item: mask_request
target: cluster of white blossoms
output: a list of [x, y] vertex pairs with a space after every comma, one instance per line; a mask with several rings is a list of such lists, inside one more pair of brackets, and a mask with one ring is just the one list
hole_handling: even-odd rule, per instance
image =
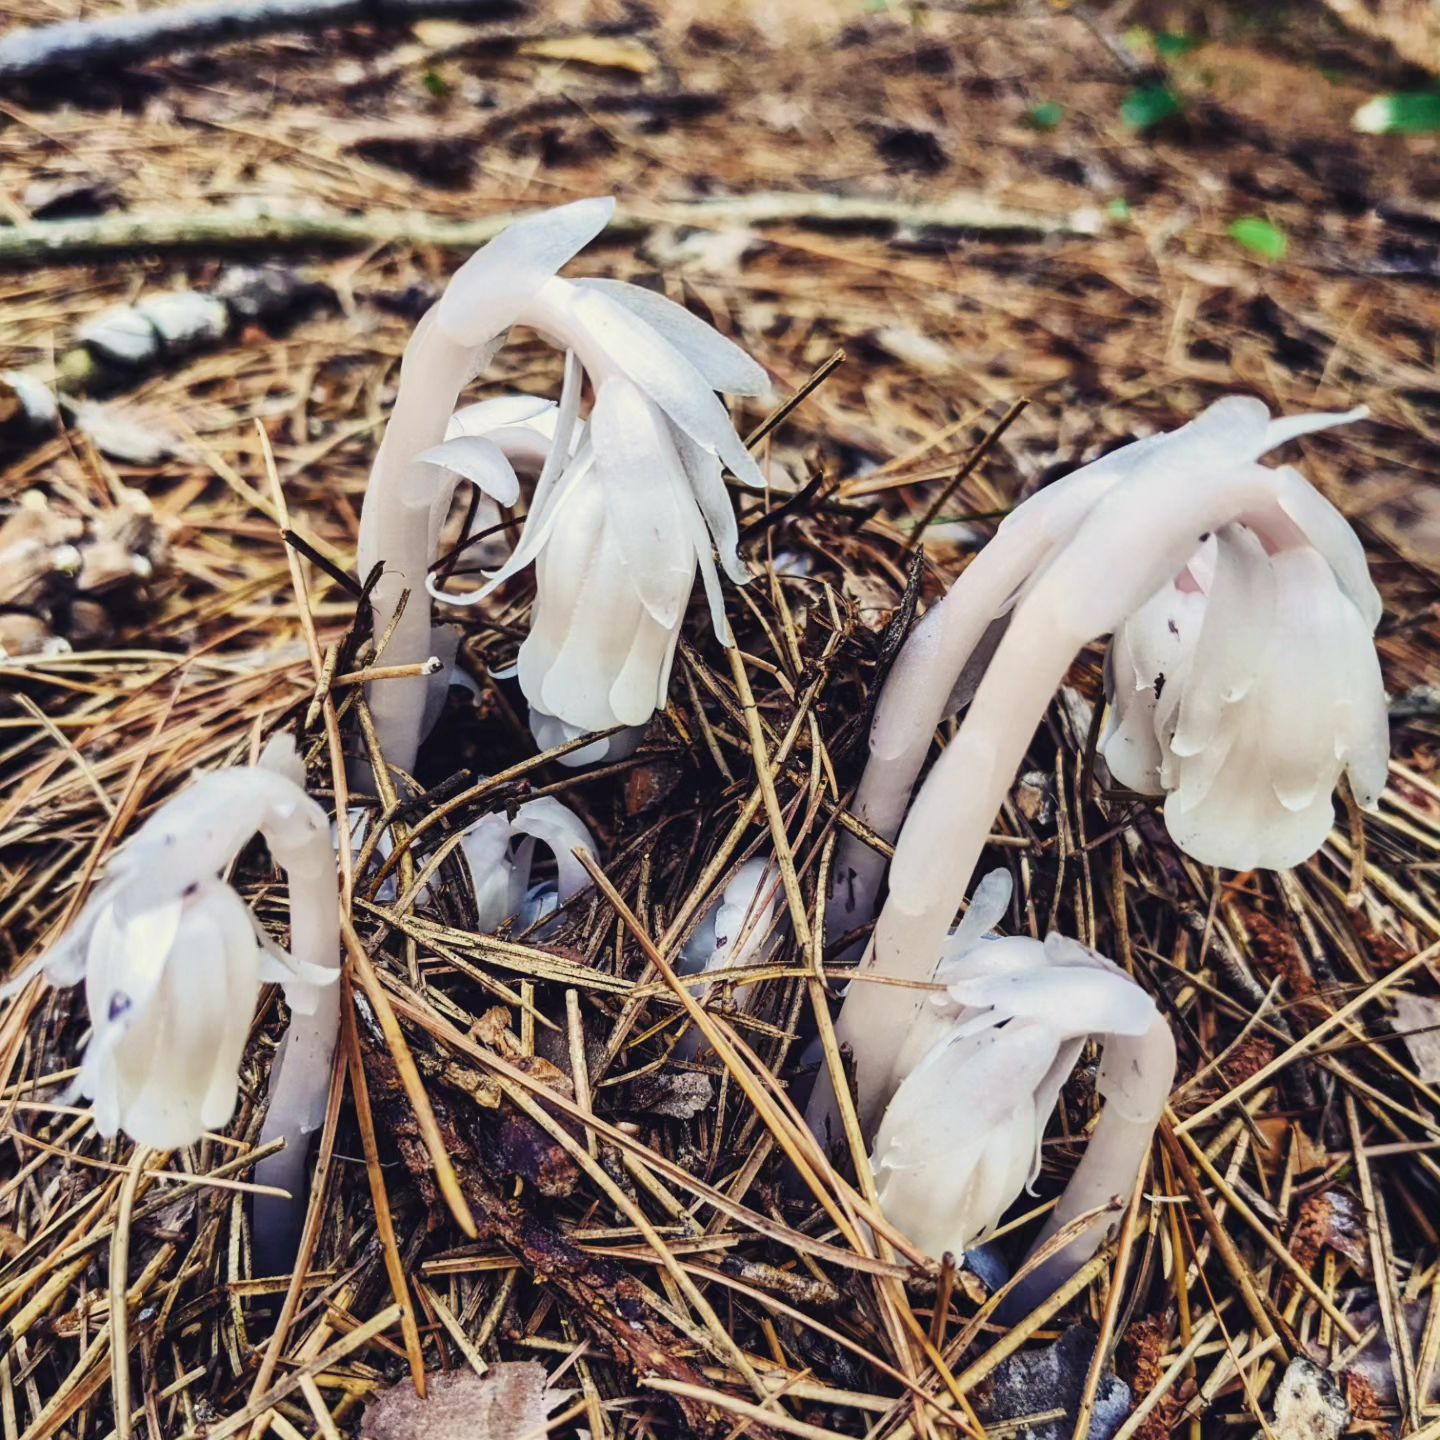
[[[1333, 790], [1343, 771], [1362, 807], [1377, 804], [1388, 765], [1388, 714], [1372, 637], [1381, 612], [1360, 543], [1341, 514], [1294, 469], [1259, 465], [1261, 455], [1303, 434], [1356, 419], [1364, 412], [1275, 420], [1257, 399], [1227, 397], [1179, 430], [1139, 441], [1073, 473], [1018, 506], [902, 648], [876, 708], [869, 762], [854, 803], [859, 817], [895, 846], [887, 893], [836, 1027], [855, 1058], [859, 1120], [873, 1144], [885, 1212], [930, 1250], [961, 1247], [995, 1220], [1022, 1189], [1033, 1162], [1026, 1158], [1081, 1038], [1108, 1035], [1102, 1086], [1116, 1087], [1069, 1191], [1099, 1204], [1132, 1183], [1164, 1101], [1163, 1088], [1130, 1096], [1108, 1056], [1127, 1056], [1168, 1089], [1174, 1046], [1154, 1007], [1139, 1031], [1144, 995], [1100, 959], [1060, 938], [961, 947], [996, 962], [996, 944], [1023, 947], [1022, 976], [955, 980], [947, 934], [1032, 736], [1079, 650], [1095, 639], [1112, 636], [1107, 668], [1111, 713], [1103, 754], [1120, 784], [1165, 798], [1165, 821], [1174, 841], [1198, 860], [1235, 869], [1293, 866], [1317, 851], [1333, 825]], [[885, 871], [883, 857], [849, 834], [837, 850], [829, 918], [832, 936], [867, 924]], [[911, 794], [941, 719], [961, 708], [964, 717], [912, 802]], [[958, 1013], [939, 1018], [914, 986], [866, 984], [869, 978], [945, 984]], [[809, 1114], [817, 1134], [835, 1134], [835, 1092], [822, 1075]], [[1101, 1135], [1124, 1139], [1122, 1165]], [[946, 1142], [927, 1155], [926, 1125]], [[1064, 1278], [1050, 1263], [1041, 1279]]]
[[[1333, 825], [1332, 793], [1343, 770], [1361, 807], [1374, 809], [1388, 769], [1388, 713], [1372, 636], [1382, 610], [1358, 541], [1348, 526], [1332, 527], [1336, 549], [1328, 556], [1288, 516], [1279, 533], [1263, 524], [1233, 523], [1210, 535], [1176, 578], [1139, 608], [1115, 634], [1107, 658], [1107, 691], [1113, 706], [1101, 750], [1116, 781], [1145, 794], [1165, 796], [1165, 824], [1178, 845], [1201, 862], [1239, 870], [1292, 867], [1318, 850]], [[1294, 471], [1281, 472], [1297, 497], [1321, 498]]]
[[[1121, 786], [1160, 796], [1173, 840], [1201, 862], [1238, 869], [1295, 865], [1325, 842], [1342, 773], [1360, 805], [1374, 807], [1387, 776], [1387, 711], [1372, 639], [1381, 611], [1360, 544], [1341, 514], [1295, 471], [1258, 463], [1274, 447], [1357, 414], [1272, 419], [1261, 402], [1234, 396], [1173, 433], [1143, 440], [1079, 470], [1020, 505], [904, 645], [879, 698], [855, 813], [894, 848], [885, 907], [873, 917], [885, 861], [854, 832], [841, 837], [828, 916], [835, 933], [874, 929], [836, 1025], [855, 1060], [858, 1110], [883, 1212], [929, 1255], [964, 1254], [1037, 1177], [1043, 1130], [1084, 1044], [1099, 1041], [1101, 1110], [1082, 1159], [1037, 1242], [1069, 1236], [1017, 1289], [1022, 1304], [1040, 1299], [1090, 1255], [1140, 1174], [1175, 1073], [1175, 1043], [1154, 1001], [1115, 964], [1064, 937], [1002, 939], [992, 933], [1010, 904], [1009, 875], [990, 874], [951, 933], [988, 835], [1037, 728], [1079, 650], [1108, 635], [1106, 764]], [[408, 667], [455, 644], [432, 630], [429, 599], [472, 605], [533, 564], [537, 596], [515, 669], [543, 747], [614, 731], [564, 757], [575, 764], [623, 753], [664, 700], [683, 618], [699, 573], [717, 638], [731, 644], [720, 580], [746, 581], [725, 475], [764, 485], [717, 394], [757, 395], [768, 385], [762, 368], [707, 325], [656, 293], [614, 281], [561, 279], [558, 272], [608, 224], [614, 202], [588, 199], [516, 222], [467, 262], [414, 331], [365, 501], [359, 549], [386, 666]], [[306, 1139], [324, 1115], [338, 1022], [339, 902], [329, 819], [309, 797], [293, 742], [277, 736], [257, 765], [206, 774], [159, 808], [122, 850], [68, 934], [40, 963], [55, 984], [85, 983], [92, 1030], [77, 1080], [101, 1131], [169, 1150], [229, 1121], [260, 985], [280, 981], [292, 1011], [260, 1138], [287, 1142], [256, 1169], [258, 1180], [303, 1192]], [[473, 822], [460, 838], [481, 931], [539, 925], [587, 886], [594, 836], [564, 804], [544, 796]], [[715, 976], [762, 959], [776, 930], [780, 888], [773, 859], [741, 864], [687, 946], [684, 968]], [[566, 354], [559, 397], [500, 396], [462, 407], [460, 397], [518, 325]], [[387, 763], [411, 771], [438, 694], [418, 667], [371, 683], [370, 703]], [[290, 951], [271, 942], [224, 875], [257, 832], [289, 879]], [[484, 585], [456, 594], [434, 575], [456, 488], [464, 482], [481, 490], [461, 552], [493, 570]], [[257, 1252], [283, 1264], [288, 1224], [256, 1203]], [[962, 707], [963, 721], [911, 801], [938, 723]], [[817, 1134], [833, 1135], [837, 1098], [822, 1075], [809, 1115]], [[514, 548], [499, 538], [525, 478], [530, 498]], [[552, 852], [556, 879], [533, 882], [538, 848]]]
[[[1200, 860], [1229, 868], [1289, 867], [1315, 852], [1328, 832], [1332, 790], [1343, 768], [1361, 805], [1372, 808], [1383, 785], [1389, 747], [1385, 699], [1371, 639], [1381, 611], [1360, 543], [1342, 514], [1293, 468], [1260, 466], [1260, 457], [1300, 436], [1357, 420], [1364, 410], [1273, 419], [1260, 400], [1238, 396], [1221, 399], [1186, 426], [1129, 444], [1051, 484], [1020, 504], [906, 641], [877, 704], [868, 764], [855, 799], [856, 814], [885, 839], [895, 841], [937, 725], [987, 688], [997, 694], [995, 657], [1004, 657], [1006, 723], [1014, 725], [1018, 690], [1027, 683], [1045, 705], [1079, 647], [1113, 633], [1109, 673], [1113, 709], [1104, 752], [1117, 781], [1148, 794], [1166, 794], [1166, 823], [1177, 844]], [[849, 834], [839, 842], [829, 922], [833, 936], [871, 920], [884, 871], [883, 857]], [[1022, 615], [1033, 623], [1012, 635]]]
[[[372, 594], [377, 634], [393, 623], [401, 589], [421, 590], [452, 605], [473, 604], [533, 562], [537, 587], [530, 629], [519, 651], [518, 674], [538, 741], [547, 748], [593, 731], [640, 727], [663, 705], [682, 620], [698, 570], [704, 581], [716, 635], [729, 643], [719, 573], [741, 584], [749, 577], [737, 551], [738, 527], [722, 475], [725, 468], [752, 487], [765, 483], [715, 392], [755, 396], [768, 388], [766, 373], [740, 349], [682, 307], [644, 288], [611, 280], [570, 281], [556, 273], [609, 222], [613, 200], [582, 200], [515, 223], [465, 263], [418, 326], [405, 355], [395, 409], [376, 459], [361, 521], [361, 570], [383, 564], [383, 580]], [[517, 464], [539, 465], [519, 541], [486, 585], [461, 594], [440, 589], [429, 579], [452, 494], [461, 480], [475, 484], [499, 506], [513, 505], [518, 496]], [[555, 405], [509, 396], [454, 412], [461, 389], [491, 360], [513, 325], [528, 327], [567, 355], [561, 393]], [[378, 732], [388, 761], [409, 770], [423, 733], [423, 682], [398, 680], [371, 687]], [[389, 664], [414, 663], [432, 652], [429, 616], [415, 603], [397, 621], [384, 657]], [[568, 754], [571, 765], [617, 755], [639, 738], [622, 736]], [[594, 393], [587, 419], [579, 414], [586, 382]]]

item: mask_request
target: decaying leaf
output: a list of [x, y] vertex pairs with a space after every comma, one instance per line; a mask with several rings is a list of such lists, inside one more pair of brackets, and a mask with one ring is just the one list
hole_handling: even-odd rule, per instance
[[1420, 1078], [1430, 1085], [1440, 1080], [1440, 1000], [1403, 993], [1395, 995], [1396, 1016], [1395, 1029], [1405, 1036], [1405, 1041]]
[[1350, 1416], [1349, 1406], [1330, 1376], [1306, 1358], [1296, 1357], [1290, 1364], [1277, 1390], [1274, 1405], [1274, 1432], [1278, 1440], [1337, 1440], [1348, 1424]]
[[535, 1440], [544, 1435], [547, 1418], [567, 1397], [569, 1392], [550, 1389], [546, 1369], [537, 1362], [503, 1362], [492, 1367], [482, 1376], [469, 1371], [428, 1374], [426, 1398], [419, 1397], [408, 1379], [380, 1392], [366, 1407], [361, 1429], [365, 1440], [492, 1440]]

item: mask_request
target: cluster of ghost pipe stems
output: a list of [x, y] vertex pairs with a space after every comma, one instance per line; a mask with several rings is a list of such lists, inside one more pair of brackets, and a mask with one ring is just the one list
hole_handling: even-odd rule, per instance
[[[1209, 790], [1233, 784], [1251, 828], [1229, 839], [1240, 847], [1239, 864], [1296, 863], [1319, 846], [1329, 828], [1329, 794], [1343, 767], [1361, 804], [1373, 806], [1383, 785], [1388, 747], [1383, 690], [1369, 635], [1379, 615], [1360, 546], [1341, 516], [1293, 471], [1261, 467], [1255, 458], [1283, 439], [1352, 417], [1318, 416], [1274, 423], [1261, 403], [1238, 397], [1218, 402], [1184, 430], [1133, 446], [1128, 465], [1113, 457], [1062, 482], [1014, 512], [1015, 549], [1039, 568], [1031, 576], [1007, 567], [1004, 582], [987, 580], [972, 614], [959, 583], [938, 609], [952, 611], [922, 633], [919, 657], [902, 657], [890, 682], [910, 708], [904, 718], [882, 697], [875, 765], [903, 788], [913, 781], [915, 756], [924, 752], [950, 690], [996, 615], [991, 603], [1005, 584], [1017, 598], [955, 739], [946, 747], [908, 812], [889, 872], [889, 895], [836, 1029], [854, 1053], [862, 1126], [871, 1131], [896, 1085], [895, 1055], [925, 998], [922, 990], [864, 983], [867, 974], [927, 983], [1001, 805], [1043, 715], [1080, 648], [1116, 630], [1183, 572], [1208, 535], [1248, 531], [1277, 574], [1290, 552], [1319, 559], [1302, 573], [1311, 590], [1278, 602], [1272, 619], [1252, 612], [1222, 628], [1218, 612], [1194, 642], [1212, 661], [1184, 692], [1180, 716], [1206, 710], [1212, 731], [1224, 707], [1242, 700], [1275, 655], [1254, 644], [1256, 632], [1308, 642], [1323, 702], [1305, 720], [1309, 784], [1280, 783], [1297, 737], [1271, 716], [1249, 718], [1250, 735], [1216, 734], [1210, 757]], [[1295, 615], [1339, 612], [1356, 622], [1337, 634], [1294, 634]], [[868, 918], [853, 868], [840, 879], [846, 927]], [[1269, 860], [1256, 857], [1256, 830], [1278, 826], [1284, 852]], [[1274, 771], [1274, 803], [1257, 817], [1255, 793]], [[1226, 863], [1201, 833], [1188, 837], [1209, 863]], [[822, 1085], [814, 1103], [822, 1115], [830, 1100]], [[1357, 649], [1354, 624], [1363, 625], [1368, 637]], [[936, 643], [958, 633], [962, 643]]]
[[[722, 466], [755, 487], [765, 483], [715, 393], [758, 394], [769, 388], [766, 374], [751, 358], [685, 309], [646, 289], [614, 281], [561, 279], [557, 272], [606, 226], [614, 200], [593, 198], [514, 223], [464, 264], [415, 330], [403, 359], [395, 405], [372, 469], [360, 527], [360, 573], [384, 566], [372, 599], [375, 632], [390, 632], [383, 663], [410, 665], [432, 653], [430, 598], [469, 605], [532, 562], [538, 571], [531, 630], [520, 649], [518, 672], [538, 741], [547, 747], [614, 726], [641, 727], [664, 701], [683, 614], [698, 569], [704, 581], [717, 636], [729, 643], [717, 568], [739, 584], [749, 577], [737, 554], [738, 527], [722, 477]], [[430, 577], [454, 489], [464, 479], [502, 506], [518, 498], [517, 463], [539, 469], [517, 548], [482, 588], [459, 594], [438, 589]], [[512, 397], [508, 414], [454, 413], [461, 391], [491, 360], [513, 325], [526, 325], [567, 355], [558, 405]], [[418, 681], [387, 681], [371, 687], [370, 703], [386, 762], [410, 771], [425, 731], [427, 687]], [[618, 754], [637, 734], [584, 748], [565, 759], [574, 765]], [[590, 417], [579, 416], [584, 379], [595, 391]]]
[[[107, 874], [69, 930], [15, 985], [42, 969], [52, 984], [84, 984], [92, 1030], [75, 1085], [77, 1095], [93, 1099], [96, 1130], [108, 1137], [124, 1129], [138, 1144], [162, 1151], [181, 1148], [231, 1121], [237, 1096], [239, 1066], [263, 982], [283, 984], [293, 1017], [275, 1064], [262, 1144], [281, 1139], [285, 1148], [256, 1165], [256, 1181], [303, 1196], [308, 1138], [323, 1120], [338, 1022], [338, 886], [326, 815], [303, 790], [303, 770], [291, 737], [276, 735], [257, 764], [206, 773], [159, 807], [111, 860]], [[223, 875], [257, 832], [289, 879], [292, 947], [288, 953], [273, 943]], [[265, 1263], [282, 1264], [291, 1254], [302, 1209], [294, 1202], [261, 1195], [256, 1204], [256, 1250]]]
[[[835, 1029], [854, 1056], [860, 1126], [875, 1138], [872, 1165], [885, 1214], [938, 1258], [983, 1236], [1037, 1171], [1033, 1148], [1084, 1038], [1104, 1039], [1099, 1089], [1106, 1103], [1083, 1159], [1038, 1243], [1132, 1189], [1175, 1071], [1173, 1038], [1150, 1000], [1108, 962], [1055, 935], [1043, 944], [982, 935], [1004, 912], [995, 875], [979, 886], [963, 925], [947, 939], [990, 828], [1049, 704], [1082, 646], [1110, 633], [1106, 680], [1112, 711], [1102, 750], [1117, 780], [1165, 799], [1165, 822], [1177, 844], [1203, 862], [1237, 869], [1290, 867], [1317, 851], [1333, 824], [1333, 789], [1344, 771], [1361, 806], [1376, 805], [1388, 765], [1387, 707], [1372, 638], [1381, 610], [1360, 543], [1341, 514], [1291, 469], [1259, 466], [1260, 455], [1295, 436], [1357, 418], [1361, 412], [1273, 421], [1258, 400], [1224, 399], [1181, 430], [1139, 442], [1069, 476], [1020, 506], [905, 645], [879, 701], [857, 811], [895, 846], [887, 898]], [[848, 838], [836, 861], [832, 935], [870, 920], [883, 871], [880, 858]], [[1042, 1297], [1094, 1251], [1105, 1225], [1090, 1225], [1023, 1283], [1011, 1314]], [[907, 803], [941, 717], [970, 706], [907, 813]], [[817, 1134], [833, 1133], [835, 1097], [822, 1073], [809, 1112]]]

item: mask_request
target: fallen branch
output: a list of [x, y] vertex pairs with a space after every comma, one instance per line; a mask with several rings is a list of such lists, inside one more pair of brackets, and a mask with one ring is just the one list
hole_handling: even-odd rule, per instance
[[[362, 248], [384, 243], [467, 251], [479, 247], [521, 216], [514, 211], [458, 222], [441, 221], [422, 214], [375, 212], [361, 215], [254, 208], [219, 208], [187, 212], [139, 212], [94, 218], [36, 221], [0, 228], [0, 264], [69, 259], [119, 251], [194, 248], [329, 246]], [[1091, 209], [1050, 214], [1006, 207], [978, 194], [955, 194], [931, 204], [803, 192], [767, 192], [656, 206], [644, 210], [618, 209], [605, 234], [611, 239], [632, 239], [662, 226], [757, 227], [789, 224], [813, 229], [885, 229], [898, 239], [971, 235], [1027, 239], [1096, 234], [1102, 221]]]
[[93, 77], [130, 62], [188, 50], [202, 49], [290, 30], [315, 29], [357, 20], [408, 21], [429, 15], [458, 13], [501, 18], [517, 13], [513, 0], [203, 0], [197, 3], [18, 30], [0, 40], [0, 82], [27, 79], [41, 75], [82, 71]]

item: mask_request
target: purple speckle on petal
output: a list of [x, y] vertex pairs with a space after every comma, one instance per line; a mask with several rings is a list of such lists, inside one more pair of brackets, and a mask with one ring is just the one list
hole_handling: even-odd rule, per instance
[[122, 1018], [132, 1007], [133, 999], [123, 992], [117, 991], [110, 996], [107, 1014], [107, 1020], [112, 1023]]

